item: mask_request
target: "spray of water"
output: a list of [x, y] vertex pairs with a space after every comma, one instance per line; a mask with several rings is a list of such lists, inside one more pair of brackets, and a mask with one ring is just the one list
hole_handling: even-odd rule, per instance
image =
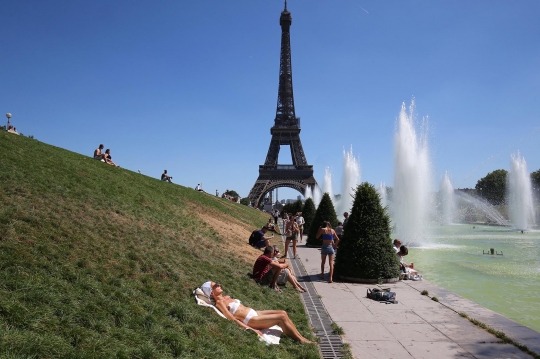
[[[394, 234], [407, 242], [424, 243], [429, 239], [427, 222], [429, 210], [431, 203], [430, 197], [431, 183], [432, 178], [427, 139], [427, 131], [424, 126], [424, 131], [421, 136], [417, 135], [415, 127], [415, 104], [413, 98], [408, 113], [404, 102], [397, 121], [397, 130], [395, 134], [394, 181], [395, 190], [393, 195], [394, 205], [393, 212]], [[425, 118], [423, 125], [428, 125]]]
[[344, 212], [350, 212], [354, 201], [354, 193], [361, 180], [359, 160], [353, 156], [352, 144], [349, 151], [343, 151], [343, 171], [341, 187], [341, 198], [336, 205], [336, 211], [339, 217]]
[[507, 180], [507, 191], [510, 221], [515, 228], [519, 230], [529, 230], [534, 223], [535, 215], [530, 175], [527, 169], [527, 165], [525, 160], [518, 151], [517, 154], [511, 156], [511, 165]]
[[384, 182], [381, 182], [378, 187], [377, 190], [381, 199], [381, 203], [382, 207], [387, 207], [388, 205], [387, 193], [386, 186]]
[[446, 171], [442, 180], [440, 189], [441, 193], [442, 209], [442, 222], [445, 224], [452, 224], [454, 220], [455, 204], [454, 189], [451, 183], [449, 174]]
[[335, 202], [333, 193], [332, 184], [332, 175], [331, 171], [329, 167], [325, 167], [325, 174], [323, 184], [323, 193], [328, 193], [335, 207]]

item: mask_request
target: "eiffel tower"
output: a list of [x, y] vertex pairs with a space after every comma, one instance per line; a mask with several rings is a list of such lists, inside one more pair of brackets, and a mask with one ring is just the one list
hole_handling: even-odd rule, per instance
[[[300, 123], [300, 118], [295, 115], [293, 92], [290, 37], [290, 27], [292, 23], [291, 13], [287, 9], [287, 0], [280, 17], [280, 24], [282, 32], [281, 41], [280, 67], [278, 95], [276, 115], [273, 126], [270, 130], [272, 137], [264, 165], [259, 165], [259, 176], [248, 196], [252, 205], [257, 208], [268, 193], [277, 188], [282, 187], [293, 188], [304, 194], [309, 186], [312, 191], [317, 184], [313, 174], [313, 166], [308, 165], [299, 136], [301, 130]], [[289, 145], [293, 164], [278, 164], [278, 157], [281, 145]]]

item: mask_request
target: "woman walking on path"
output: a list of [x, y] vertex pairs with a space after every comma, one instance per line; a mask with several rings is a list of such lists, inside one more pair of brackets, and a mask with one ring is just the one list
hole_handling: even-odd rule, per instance
[[323, 244], [321, 250], [321, 272], [318, 276], [319, 278], [324, 279], [324, 269], [327, 255], [328, 256], [330, 269], [329, 274], [329, 278], [328, 282], [333, 283], [334, 262], [334, 258], [335, 250], [339, 243], [339, 238], [336, 233], [331, 227], [330, 223], [328, 221], [324, 221], [318, 231], [316, 238], [319, 239], [322, 235], [322, 240]]
[[293, 259], [296, 259], [297, 253], [296, 245], [297, 243], [299, 228], [297, 224], [294, 219], [293, 215], [290, 215], [288, 221], [286, 225], [286, 229], [285, 234], [286, 234], [285, 249], [285, 254], [283, 258], [287, 258], [288, 248], [292, 240], [293, 250], [293, 255], [294, 255]]

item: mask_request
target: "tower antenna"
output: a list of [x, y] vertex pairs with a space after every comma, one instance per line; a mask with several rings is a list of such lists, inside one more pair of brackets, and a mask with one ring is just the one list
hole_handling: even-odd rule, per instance
[[286, 12], [287, 8], [287, 0], [285, 0], [284, 3], [284, 9]]

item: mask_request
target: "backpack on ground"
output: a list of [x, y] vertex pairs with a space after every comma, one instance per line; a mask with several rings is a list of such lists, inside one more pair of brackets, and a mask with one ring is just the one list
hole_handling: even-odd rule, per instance
[[260, 231], [258, 230], [254, 230], [251, 234], [248, 241], [249, 245], [253, 246], [255, 245], [256, 237], [256, 233]]
[[367, 289], [367, 298], [389, 304], [389, 303], [396, 304], [399, 302], [395, 299], [396, 297], [396, 293], [389, 290], [391, 289], [389, 288], [382, 289], [378, 288], [375, 288], [371, 289]]

